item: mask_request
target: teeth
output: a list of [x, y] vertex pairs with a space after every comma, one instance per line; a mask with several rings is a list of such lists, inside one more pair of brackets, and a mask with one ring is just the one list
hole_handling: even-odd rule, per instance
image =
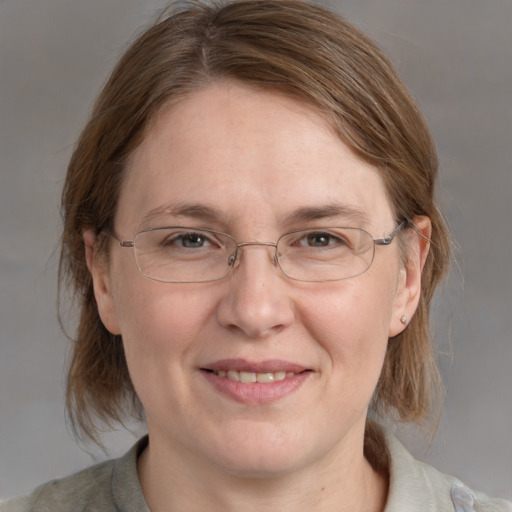
[[230, 370], [221, 370], [214, 372], [217, 376], [224, 377], [230, 380], [243, 383], [269, 383], [277, 381], [281, 381], [287, 378], [293, 377], [296, 373], [282, 371], [261, 373]]
[[245, 372], [243, 371], [239, 373], [240, 381], [240, 382], [245, 383], [255, 383], [256, 381], [256, 373], [250, 372]]
[[230, 380], [236, 381], [240, 381], [240, 372], [232, 370], [228, 370], [230, 371], [227, 371], [227, 378]]
[[260, 373], [256, 375], [256, 379], [258, 383], [268, 383], [273, 382], [276, 380], [283, 380], [281, 379], [276, 378], [276, 374], [272, 373]]

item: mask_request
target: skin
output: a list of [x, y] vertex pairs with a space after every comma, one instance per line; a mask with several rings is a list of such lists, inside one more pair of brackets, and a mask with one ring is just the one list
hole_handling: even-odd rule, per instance
[[[364, 274], [348, 280], [325, 283], [297, 282], [284, 277], [272, 261], [272, 250], [263, 246], [244, 247], [239, 265], [222, 281], [198, 284], [167, 284], [144, 278], [137, 270], [131, 250], [112, 243], [108, 263], [97, 250], [93, 231], [84, 232], [88, 265], [92, 274], [101, 318], [110, 332], [122, 335], [131, 377], [146, 411], [150, 444], [139, 460], [139, 477], [151, 510], [280, 510], [384, 510], [387, 487], [386, 476], [375, 473], [363, 456], [364, 429], [368, 405], [380, 374], [388, 339], [406, 328], [399, 318], [413, 315], [419, 298], [421, 270], [429, 247], [413, 230], [407, 230], [408, 262], [404, 267], [396, 240], [389, 247], [377, 247], [372, 267]], [[375, 238], [386, 236], [396, 227], [393, 212], [378, 171], [356, 157], [338, 138], [320, 114], [293, 99], [233, 82], [218, 82], [193, 92], [185, 99], [164, 110], [128, 162], [114, 226], [118, 237], [130, 240], [142, 229], [167, 225], [183, 225], [215, 229], [231, 234], [238, 241], [276, 241], [281, 234], [299, 228], [323, 225], [346, 225], [366, 228]], [[309, 375], [294, 392], [269, 403], [241, 403], [218, 391], [199, 370], [213, 361], [237, 357], [253, 363], [274, 358], [307, 367]], [[358, 215], [335, 215], [313, 220], [290, 219], [290, 214], [299, 209], [333, 204], [356, 208]], [[185, 202], [216, 209], [216, 217], [192, 212], [178, 216], [162, 207]], [[428, 218], [415, 219], [419, 229], [428, 237], [430, 226]]]

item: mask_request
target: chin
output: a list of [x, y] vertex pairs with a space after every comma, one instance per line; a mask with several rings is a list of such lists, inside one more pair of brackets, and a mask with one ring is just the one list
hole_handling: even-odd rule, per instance
[[226, 444], [218, 446], [214, 453], [210, 452], [218, 467], [227, 473], [243, 478], [264, 479], [286, 475], [305, 467], [317, 458], [321, 457], [322, 447], [309, 446], [307, 439], [294, 438], [292, 434], [280, 432], [269, 436], [269, 432], [256, 431], [250, 436], [244, 434], [237, 436], [229, 436], [229, 440]]

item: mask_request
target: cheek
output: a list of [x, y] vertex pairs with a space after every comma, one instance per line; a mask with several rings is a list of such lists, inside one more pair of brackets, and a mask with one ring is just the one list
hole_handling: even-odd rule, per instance
[[341, 368], [345, 374], [350, 371], [353, 375], [368, 376], [372, 373], [376, 380], [380, 372], [387, 346], [389, 326], [392, 318], [394, 292], [393, 281], [384, 282], [376, 280], [369, 272], [357, 278], [343, 282], [335, 283], [316, 293], [308, 293], [307, 300], [301, 310], [303, 323], [330, 359], [333, 368]]
[[[141, 278], [133, 280], [138, 286], [123, 286], [115, 296], [116, 312], [128, 361], [134, 371], [146, 363], [153, 365], [164, 360], [170, 366], [186, 359], [195, 342], [198, 338], [197, 333], [205, 328], [212, 305], [204, 296], [186, 288]], [[165, 358], [166, 354], [172, 357]]]
[[[200, 334], [209, 328], [208, 319], [212, 306], [205, 296], [188, 290], [180, 290], [178, 286], [155, 282], [146, 279], [136, 290], [126, 290], [116, 303], [118, 316], [129, 373], [137, 394], [144, 406], [147, 415], [153, 419], [160, 417], [161, 412], [169, 409], [178, 410], [186, 410], [187, 397], [190, 397], [190, 375], [188, 371], [193, 365], [195, 353], [204, 349], [201, 345], [208, 338]], [[169, 423], [169, 419], [164, 412], [163, 423]]]
[[305, 320], [309, 331], [323, 351], [326, 371], [323, 395], [334, 418], [342, 424], [349, 417], [365, 417], [381, 373], [387, 347], [389, 314], [377, 294], [364, 293], [351, 286], [346, 286], [343, 291], [328, 293], [314, 302], [316, 306], [310, 308], [308, 316]]

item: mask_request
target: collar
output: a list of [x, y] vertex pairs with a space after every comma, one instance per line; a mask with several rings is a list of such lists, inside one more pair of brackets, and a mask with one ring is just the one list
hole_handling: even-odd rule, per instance
[[[478, 512], [482, 510], [473, 493], [456, 478], [443, 474], [427, 464], [417, 461], [391, 432], [374, 423], [367, 431], [367, 439], [365, 443], [365, 451], [374, 467], [386, 468], [389, 473], [389, 486], [387, 503], [384, 512]], [[122, 457], [115, 461], [112, 476], [112, 494], [117, 507], [121, 512], [150, 512], [142, 491], [137, 472], [137, 459], [148, 444], [148, 435], [142, 438]]]
[[383, 443], [383, 449], [388, 456], [389, 486], [387, 503], [384, 512], [476, 512], [481, 510], [473, 493], [456, 478], [442, 473], [431, 466], [415, 459], [411, 454], [391, 432], [377, 425]]

